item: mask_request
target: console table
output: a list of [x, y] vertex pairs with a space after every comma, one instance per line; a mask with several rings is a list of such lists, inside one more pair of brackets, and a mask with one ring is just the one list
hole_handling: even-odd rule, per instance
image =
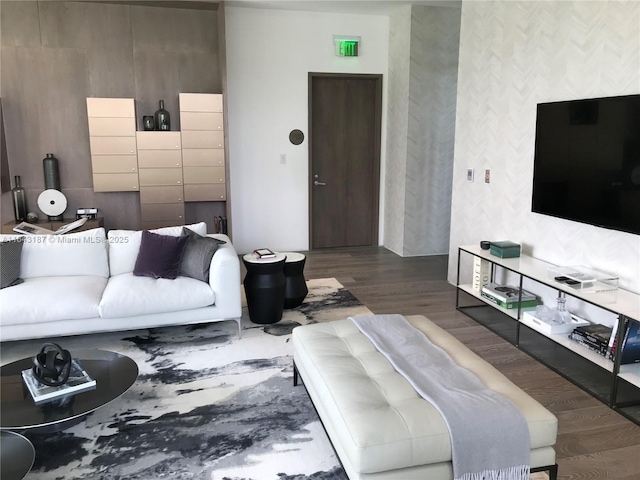
[[[624, 335], [632, 322], [640, 322], [640, 295], [621, 289], [611, 292], [598, 293], [582, 291], [555, 280], [549, 272], [557, 266], [525, 255], [515, 258], [500, 258], [492, 255], [478, 246], [459, 246], [458, 251], [458, 265], [456, 285], [456, 308], [608, 405], [636, 423], [640, 425], [640, 363], [620, 365]], [[505, 283], [497, 278], [507, 278], [508, 282], [544, 298], [565, 297], [570, 305], [596, 313], [598, 318], [603, 318], [613, 326], [617, 323], [616, 335], [615, 362], [569, 339], [567, 334], [546, 334], [533, 329], [522, 322], [523, 310], [519, 308], [507, 310], [484, 299], [472, 284], [474, 257], [490, 262], [490, 282]]]
[[[41, 219], [34, 222], [27, 222], [54, 231], [63, 226], [76, 220], [74, 219], [64, 219], [61, 221], [52, 221]], [[82, 226], [75, 229], [68, 233], [73, 233], [92, 229], [104, 226], [104, 217], [99, 217], [95, 219], [88, 219]], [[22, 222], [11, 221], [2, 225], [2, 234], [20, 234], [17, 232], [13, 231], [13, 227]]]

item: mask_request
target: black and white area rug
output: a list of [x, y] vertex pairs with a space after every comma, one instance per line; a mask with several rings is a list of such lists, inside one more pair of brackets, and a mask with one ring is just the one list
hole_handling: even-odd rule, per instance
[[[122, 353], [136, 361], [140, 371], [138, 380], [124, 395], [89, 415], [84, 421], [65, 431], [46, 435], [27, 435], [36, 447], [36, 461], [26, 480], [98, 479], [119, 480], [195, 479], [220, 480], [258, 480], [347, 479], [303, 386], [293, 387], [291, 331], [294, 326], [372, 313], [335, 279], [309, 280], [309, 294], [301, 307], [285, 311], [281, 322], [268, 326], [252, 324], [244, 308], [242, 337], [238, 338], [236, 323], [232, 321], [201, 325], [68, 337], [55, 340], [67, 349], [97, 348]], [[2, 364], [33, 355], [39, 351], [42, 340], [6, 343], [0, 353]]]

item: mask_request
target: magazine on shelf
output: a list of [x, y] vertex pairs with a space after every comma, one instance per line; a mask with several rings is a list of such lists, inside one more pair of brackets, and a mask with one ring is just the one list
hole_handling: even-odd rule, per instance
[[621, 364], [640, 363], [640, 322], [634, 321], [630, 321], [626, 332], [625, 333], [625, 337], [622, 345]]
[[72, 359], [71, 369], [68, 381], [64, 385], [58, 386], [49, 386], [42, 383], [34, 376], [32, 369], [22, 370], [22, 376], [24, 381], [35, 403], [39, 404], [69, 395], [73, 395], [96, 388], [96, 382], [82, 367], [78, 360]]
[[88, 220], [84, 217], [64, 225], [63, 225], [54, 231], [37, 225], [24, 222], [21, 223], [12, 228], [16, 232], [28, 235], [45, 235], [43, 234], [60, 235], [80, 227]]
[[520, 298], [520, 290], [518, 287], [510, 285], [502, 285], [494, 283], [490, 283], [487, 285], [482, 287], [481, 291], [483, 296], [487, 296], [502, 302], [511, 303], [520, 301], [524, 302], [528, 301], [537, 300], [537, 297], [532, 293], [522, 289], [522, 295]]

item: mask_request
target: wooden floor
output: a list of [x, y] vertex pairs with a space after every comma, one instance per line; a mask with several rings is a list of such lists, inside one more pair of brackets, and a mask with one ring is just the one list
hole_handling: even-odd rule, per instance
[[640, 427], [614, 411], [590, 395], [519, 350], [457, 310], [455, 306], [455, 288], [446, 281], [448, 257], [444, 256], [402, 258], [380, 246], [321, 250], [306, 252], [307, 260], [304, 271], [306, 279], [335, 277], [374, 313], [423, 314], [455, 336], [557, 416], [559, 420], [559, 433], [556, 447], [560, 479], [596, 479], [640, 480]]

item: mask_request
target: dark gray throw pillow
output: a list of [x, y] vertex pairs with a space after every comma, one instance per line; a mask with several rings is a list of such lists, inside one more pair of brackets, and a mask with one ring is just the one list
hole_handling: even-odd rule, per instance
[[146, 276], [156, 278], [160, 278], [173, 279], [177, 278], [182, 261], [188, 239], [188, 236], [175, 236], [155, 234], [145, 230], [142, 233], [141, 245], [135, 265], [133, 274], [137, 276]]
[[211, 259], [217, 250], [219, 245], [227, 242], [210, 237], [204, 237], [183, 226], [182, 235], [189, 237], [180, 269], [180, 274], [186, 276], [206, 282], [209, 281]]
[[0, 287], [1, 289], [23, 283], [23, 280], [19, 278], [20, 272], [21, 251], [23, 246], [23, 241], [19, 240], [14, 240], [12, 241], [0, 242]]

